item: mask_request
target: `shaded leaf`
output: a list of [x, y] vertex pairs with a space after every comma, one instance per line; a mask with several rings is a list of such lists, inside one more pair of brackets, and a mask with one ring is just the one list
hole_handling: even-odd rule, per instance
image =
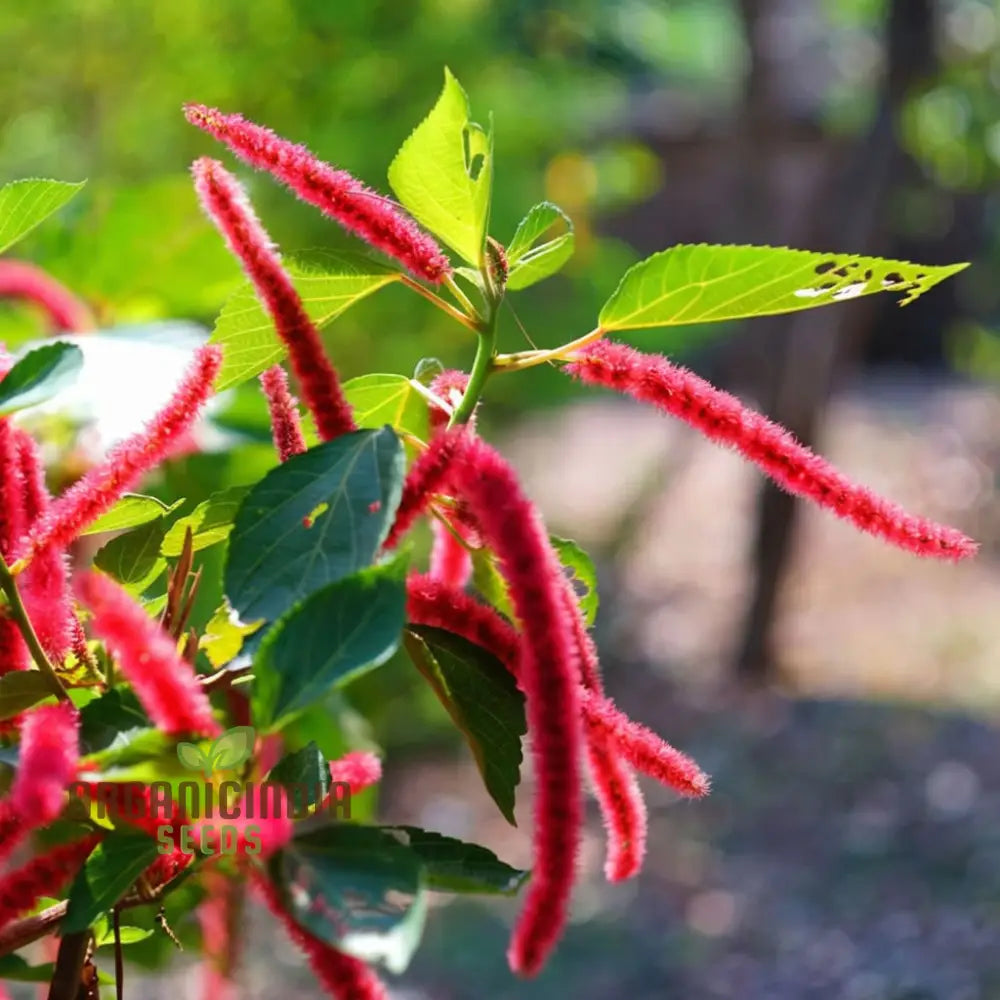
[[366, 569], [328, 585], [306, 599], [278, 622], [263, 641], [254, 665], [256, 681], [252, 698], [254, 722], [262, 726], [278, 726], [360, 672], [384, 663], [397, 648], [405, 619], [405, 561], [401, 559], [387, 565]]
[[133, 595], [141, 595], [166, 569], [166, 562], [159, 553], [166, 530], [161, 518], [140, 526], [134, 530], [118, 536], [104, 545], [94, 557], [94, 565], [118, 581]]
[[50, 683], [42, 672], [36, 669], [12, 671], [0, 677], [0, 720], [9, 719], [34, 706], [48, 700], [55, 700]]
[[293, 807], [298, 811], [315, 804], [325, 798], [331, 785], [331, 778], [328, 760], [314, 741], [309, 741], [305, 746], [286, 755], [275, 765], [267, 776], [267, 780], [281, 785], [293, 799]]
[[229, 543], [223, 586], [230, 603], [243, 622], [274, 621], [310, 594], [371, 564], [388, 532], [400, 499], [404, 469], [402, 444], [391, 429], [355, 431], [293, 457], [270, 472], [252, 488], [239, 509]]
[[60, 341], [55, 341], [29, 351], [17, 361], [0, 383], [0, 417], [46, 401], [73, 383], [83, 367], [83, 354], [77, 346]]
[[426, 678], [468, 743], [487, 790], [508, 822], [514, 825], [515, 790], [520, 781], [521, 739], [526, 731], [524, 699], [511, 674], [497, 658], [484, 649], [455, 634], [434, 627], [409, 625], [404, 634], [404, 644], [414, 664]]

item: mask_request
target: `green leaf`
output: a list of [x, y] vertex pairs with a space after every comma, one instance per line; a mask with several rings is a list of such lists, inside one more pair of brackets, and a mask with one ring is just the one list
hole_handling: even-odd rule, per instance
[[[520, 290], [538, 282], [557, 272], [573, 254], [575, 247], [575, 237], [571, 219], [557, 206], [549, 202], [543, 202], [534, 206], [520, 223], [507, 250], [508, 276], [506, 287], [510, 290]], [[536, 246], [536, 241], [557, 223], [563, 223], [567, 230]]]
[[107, 835], [88, 858], [69, 891], [67, 915], [60, 926], [63, 934], [85, 931], [100, 914], [109, 909], [116, 903], [145, 869], [156, 860], [159, 849], [158, 842], [143, 834], [115, 831]]
[[35, 669], [12, 671], [0, 677], [0, 720], [9, 719], [23, 711], [54, 697], [50, 682], [41, 671]]
[[459, 636], [441, 629], [424, 626], [408, 625], [404, 634], [404, 644], [415, 666], [422, 673], [469, 744], [487, 790], [508, 822], [514, 825], [515, 790], [520, 781], [521, 739], [526, 731], [524, 699], [511, 674], [491, 653]]
[[211, 772], [211, 762], [209, 756], [199, 745], [188, 742], [178, 742], [176, 749], [178, 758], [182, 766], [190, 770], [197, 771]]
[[574, 541], [550, 535], [550, 542], [564, 567], [570, 570], [571, 579], [583, 588], [583, 594], [577, 593], [578, 602], [588, 626], [593, 625], [598, 611], [599, 600], [596, 569], [587, 553]]
[[423, 863], [427, 888], [433, 891], [468, 894], [473, 892], [514, 896], [530, 876], [530, 872], [514, 868], [499, 860], [494, 853], [479, 845], [471, 844], [434, 832], [410, 826], [384, 826], [380, 827], [417, 853]]
[[81, 532], [81, 536], [113, 531], [119, 531], [145, 524], [170, 514], [186, 501], [181, 499], [168, 506], [155, 497], [138, 494], [125, 493], [119, 502], [106, 513], [93, 522]]
[[13, 182], [0, 188], [0, 252], [3, 252], [64, 205], [84, 186], [85, 182], [73, 183], [42, 179], [27, 179]]
[[[145, 940], [153, 934], [153, 930], [130, 926], [119, 926], [119, 940], [123, 946]], [[115, 942], [115, 935], [113, 926], [109, 926], [95, 941], [95, 947], [113, 946]]]
[[280, 726], [334, 688], [366, 670], [384, 663], [397, 648], [405, 619], [405, 561], [401, 559], [386, 565], [363, 570], [326, 586], [303, 601], [278, 622], [262, 642], [254, 670], [256, 681], [253, 694], [253, 718], [259, 726]]
[[600, 312], [599, 327], [608, 331], [711, 322], [796, 311], [883, 291], [905, 293], [904, 306], [939, 282], [967, 267], [966, 263], [935, 268], [905, 262], [844, 254], [828, 254], [771, 247], [680, 245], [651, 256], [631, 268]]
[[235, 620], [232, 611], [225, 599], [205, 627], [199, 642], [199, 648], [204, 652], [212, 666], [218, 669], [231, 662], [239, 654], [245, 637], [257, 631], [260, 626], [256, 624], [244, 625]]
[[250, 756], [253, 750], [255, 739], [255, 730], [249, 726], [238, 726], [229, 729], [216, 739], [211, 748], [210, 754], [212, 770], [226, 770], [234, 768], [246, 761]]
[[492, 136], [469, 119], [469, 104], [465, 91], [446, 67], [444, 88], [435, 106], [404, 143], [388, 168], [389, 183], [402, 204], [418, 221], [469, 262], [477, 266], [481, 264], [488, 220], [492, 179]]
[[[0, 957], [0, 983], [9, 982], [27, 982], [48, 983], [52, 981], [55, 971], [55, 963], [50, 962], [32, 966], [18, 954], [7, 954]], [[114, 980], [110, 976], [98, 971], [98, 982], [102, 985], [114, 984]]]
[[398, 432], [412, 435], [425, 442], [429, 436], [428, 404], [419, 383], [402, 375], [390, 374], [372, 374], [348, 380], [343, 386], [345, 396], [354, 409], [355, 422], [362, 428], [378, 428], [388, 424]]
[[515, 616], [506, 583], [497, 565], [495, 556], [489, 549], [474, 549], [472, 553], [473, 577], [473, 584], [486, 601], [512, 621]]
[[327, 759], [315, 742], [310, 740], [305, 746], [286, 755], [274, 766], [267, 777], [267, 781], [279, 784], [291, 795], [296, 795], [293, 804], [296, 810], [311, 806], [325, 798], [331, 785], [331, 776]]
[[252, 488], [239, 509], [230, 539], [224, 577], [224, 592], [242, 621], [274, 621], [310, 594], [371, 564], [387, 534], [399, 502], [405, 468], [402, 444], [390, 428], [352, 432], [293, 457], [270, 472]]
[[186, 528], [191, 527], [193, 551], [197, 552], [225, 540], [229, 536], [239, 507], [249, 490], [248, 486], [233, 486], [214, 493], [196, 506], [190, 515], [177, 519], [166, 533], [161, 544], [160, 553], [167, 557], [178, 557], [182, 552]]
[[[400, 279], [401, 274], [359, 253], [338, 252], [325, 254], [323, 270], [303, 262], [285, 261], [285, 266], [308, 314], [317, 327], [325, 326], [357, 302], [388, 284]], [[285, 358], [287, 350], [275, 331], [273, 321], [258, 300], [252, 286], [248, 283], [228, 300], [216, 321], [211, 341], [222, 345], [225, 351], [221, 371], [216, 380], [216, 390], [221, 391], [257, 375]]]
[[43, 402], [51, 398], [74, 382], [82, 368], [83, 355], [79, 347], [65, 342], [56, 341], [31, 350], [17, 361], [0, 383], [0, 416], [5, 416], [14, 412]]
[[165, 533], [165, 528], [162, 519], [157, 519], [112, 539], [97, 552], [94, 559], [94, 565], [117, 580], [133, 595], [141, 594], [159, 577], [166, 567], [166, 562], [159, 553]]
[[326, 821], [299, 835], [270, 861], [268, 869], [286, 908], [295, 921], [323, 941], [368, 962], [383, 963], [392, 973], [403, 973], [418, 943], [423, 929], [426, 910], [421, 863], [418, 855], [391, 835], [373, 827]]

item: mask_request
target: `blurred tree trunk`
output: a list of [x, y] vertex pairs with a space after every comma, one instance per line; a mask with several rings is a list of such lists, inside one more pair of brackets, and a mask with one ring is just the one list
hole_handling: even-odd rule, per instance
[[[868, 135], [859, 141], [840, 174], [817, 184], [811, 206], [801, 217], [810, 221], [807, 231], [787, 242], [813, 248], [883, 255], [889, 245], [883, 222], [893, 179], [901, 169], [903, 155], [895, 135], [899, 114], [908, 91], [934, 71], [934, 13], [932, 0], [892, 0], [885, 21], [886, 66], [876, 116]], [[763, 410], [810, 446], [814, 445], [836, 375], [859, 357], [872, 326], [873, 306], [867, 299], [833, 308], [781, 317], [771, 326], [767, 354], [773, 360], [751, 372]], [[760, 495], [754, 542], [754, 585], [736, 659], [737, 673], [747, 681], [760, 682], [770, 678], [776, 662], [772, 640], [775, 606], [788, 569], [800, 503], [767, 482]], [[760, 21], [770, 0], [740, 0], [752, 54], [748, 103], [747, 127], [750, 156], [765, 153], [754, 141], [756, 131], [775, 109], [758, 106], [773, 95], [766, 68], [767, 54], [760, 52]], [[769, 166], [765, 154], [754, 165], [749, 181], [755, 206], [750, 216], [759, 215], [762, 207], [777, 205], [767, 191]]]

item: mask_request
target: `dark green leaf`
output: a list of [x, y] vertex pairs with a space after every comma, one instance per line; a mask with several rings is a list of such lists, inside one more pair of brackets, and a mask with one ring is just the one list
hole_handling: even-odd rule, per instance
[[94, 557], [94, 565], [117, 580], [131, 593], [138, 595], [147, 589], [165, 570], [167, 561], [159, 554], [166, 529], [162, 519], [157, 519], [116, 537], [103, 546]]
[[401, 443], [391, 428], [353, 432], [297, 455], [271, 471], [253, 487], [240, 508], [229, 543], [225, 574], [225, 594], [242, 621], [274, 621], [316, 590], [371, 565], [389, 530], [400, 498], [404, 470], [404, 455]]
[[468, 743], [488, 791], [508, 821], [514, 825], [515, 790], [520, 781], [521, 739], [526, 731], [524, 699], [509, 671], [489, 652], [459, 636], [439, 628], [411, 625], [404, 632], [404, 644], [414, 664], [426, 678]]
[[287, 910], [298, 923], [325, 942], [366, 961], [383, 963], [393, 972], [404, 972], [422, 933], [426, 907], [422, 879], [422, 867], [418, 855], [389, 834], [374, 827], [324, 821], [297, 835], [291, 844], [276, 854], [269, 864], [269, 872], [283, 898]]
[[284, 756], [268, 774], [267, 781], [282, 785], [290, 795], [295, 795], [294, 806], [299, 809], [313, 805], [325, 797], [329, 790], [331, 779], [328, 761], [315, 742], [310, 741], [305, 746]]
[[477, 893], [515, 895], [530, 876], [530, 872], [514, 868], [499, 860], [491, 851], [479, 845], [471, 844], [434, 832], [410, 826], [385, 826], [380, 827], [417, 853], [423, 863], [427, 888], [436, 891], [458, 893]]
[[0, 720], [8, 719], [48, 699], [54, 699], [51, 683], [41, 671], [33, 669], [21, 671], [12, 671], [0, 677]]
[[56, 340], [30, 351], [17, 361], [0, 383], [0, 417], [50, 399], [75, 381], [82, 367], [83, 355], [77, 346]]
[[89, 857], [73, 883], [69, 893], [67, 914], [62, 924], [62, 933], [80, 932], [88, 928], [100, 914], [109, 909], [117, 902], [146, 868], [156, 860], [159, 848], [157, 842], [144, 834], [113, 832], [106, 836]]
[[255, 665], [256, 681], [253, 694], [253, 716], [257, 726], [279, 726], [358, 672], [384, 663], [396, 649], [405, 620], [405, 561], [398, 560], [390, 564], [367, 569], [333, 583], [309, 597], [280, 620], [263, 641]]

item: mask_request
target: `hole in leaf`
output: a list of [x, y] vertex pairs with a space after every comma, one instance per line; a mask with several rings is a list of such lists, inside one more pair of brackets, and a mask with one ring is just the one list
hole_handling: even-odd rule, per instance
[[815, 272], [821, 275], [826, 273], [836, 266], [836, 262], [831, 260], [832, 261], [825, 261], [819, 264], [815, 268]]

